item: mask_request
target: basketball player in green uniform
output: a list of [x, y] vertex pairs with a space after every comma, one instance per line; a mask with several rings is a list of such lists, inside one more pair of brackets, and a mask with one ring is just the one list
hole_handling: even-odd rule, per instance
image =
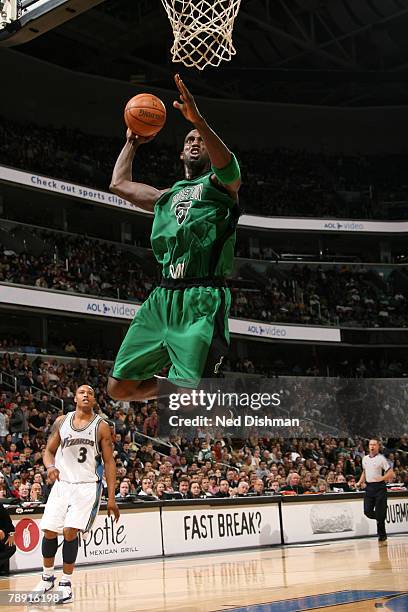
[[154, 213], [151, 241], [154, 254], [162, 269], [162, 283], [151, 294], [138, 311], [119, 350], [108, 385], [108, 391], [111, 397], [118, 400], [141, 400], [155, 398], [158, 392], [158, 381], [155, 375], [170, 364], [168, 380], [179, 387], [196, 388], [203, 377], [210, 377], [216, 374], [229, 345], [228, 316], [231, 297], [224, 278], [232, 271], [236, 227], [239, 215], [237, 194], [240, 186], [240, 170], [235, 156], [208, 125], [200, 113], [193, 97], [179, 76], [175, 75], [175, 81], [181, 98], [173, 104], [194, 127], [186, 136], [181, 158], [184, 164], [185, 179], [177, 182], [170, 189], [162, 190], [132, 181], [132, 163], [138, 147], [151, 139], [134, 135], [128, 130], [126, 143], [120, 154], [114, 167], [110, 189], [116, 194], [144, 209]]

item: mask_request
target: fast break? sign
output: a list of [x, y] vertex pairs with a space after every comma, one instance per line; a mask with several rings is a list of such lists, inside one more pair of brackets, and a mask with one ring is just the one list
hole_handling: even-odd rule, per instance
[[191, 552], [198, 552], [236, 548], [267, 546], [281, 543], [279, 516], [278, 504], [270, 504], [220, 507], [212, 506], [162, 507], [162, 519], [164, 554], [170, 555]]

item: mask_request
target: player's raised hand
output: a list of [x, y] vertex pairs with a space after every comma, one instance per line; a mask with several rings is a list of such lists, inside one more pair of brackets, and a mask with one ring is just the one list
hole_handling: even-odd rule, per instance
[[148, 136], [150, 137], [142, 136], [138, 135], [134, 133], [128, 128], [126, 134], [126, 140], [132, 144], [137, 146], [151, 141], [155, 136], [156, 135]]
[[173, 103], [174, 108], [180, 110], [184, 117], [189, 121], [194, 124], [195, 124], [202, 120], [202, 116], [199, 111], [196, 104], [193, 96], [188, 89], [182, 80], [179, 74], [176, 74], [174, 78], [175, 78], [175, 82], [180, 94], [180, 98], [181, 102], [175, 100]]
[[114, 515], [115, 519], [115, 522], [118, 522], [120, 516], [120, 512], [118, 506], [114, 500], [108, 500], [107, 507], [107, 512], [108, 516]]

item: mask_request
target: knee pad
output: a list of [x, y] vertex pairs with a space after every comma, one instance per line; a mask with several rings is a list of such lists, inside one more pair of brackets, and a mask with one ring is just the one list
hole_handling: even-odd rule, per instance
[[79, 541], [78, 536], [74, 540], [68, 541], [64, 539], [62, 551], [63, 562], [69, 564], [74, 564], [76, 560], [78, 551]]
[[58, 546], [58, 542], [57, 537], [56, 537], [52, 539], [47, 539], [44, 535], [42, 542], [42, 556], [45, 558], [54, 558], [57, 552]]

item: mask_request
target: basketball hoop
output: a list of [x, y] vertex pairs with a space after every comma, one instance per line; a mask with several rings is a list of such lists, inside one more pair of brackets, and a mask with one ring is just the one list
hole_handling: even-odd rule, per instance
[[174, 36], [174, 43], [171, 49], [172, 62], [181, 62], [188, 67], [194, 67], [201, 70], [210, 65], [216, 67], [223, 61], [229, 61], [236, 52], [232, 42], [232, 33], [235, 20], [242, 0], [161, 0], [171, 24]]

